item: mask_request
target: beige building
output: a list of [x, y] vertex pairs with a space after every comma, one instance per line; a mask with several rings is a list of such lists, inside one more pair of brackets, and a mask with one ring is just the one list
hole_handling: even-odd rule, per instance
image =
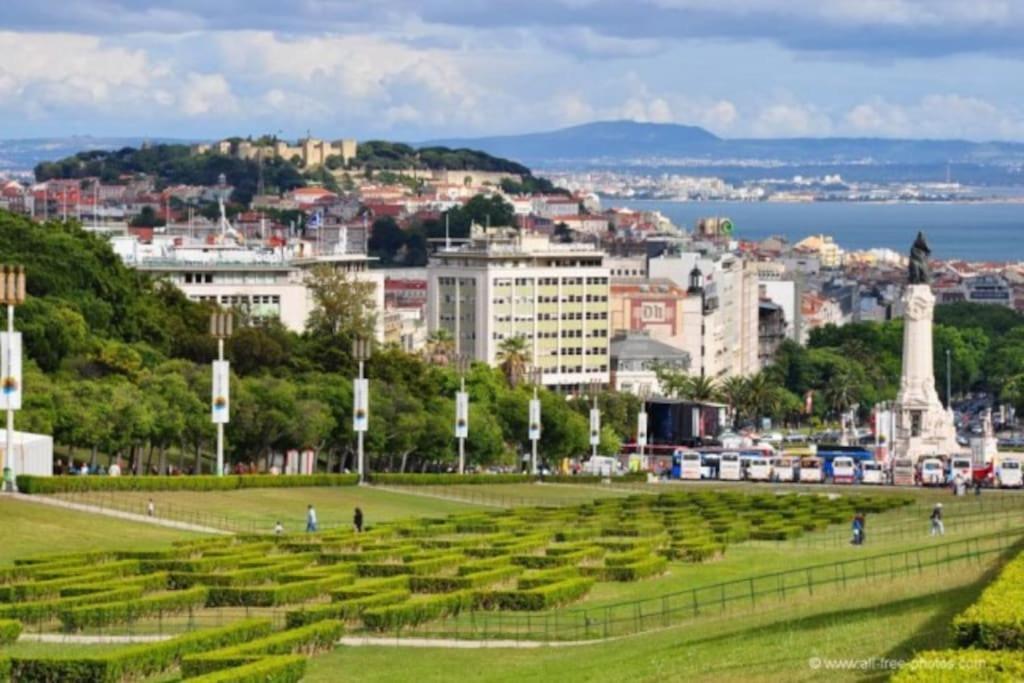
[[609, 270], [603, 265], [604, 253], [590, 245], [551, 243], [546, 235], [523, 233], [508, 227], [486, 229], [474, 226], [469, 242], [441, 250], [432, 256], [428, 266], [427, 313], [429, 331], [444, 329], [454, 335], [456, 351], [493, 365], [498, 364], [502, 340], [515, 337], [525, 338], [531, 365], [541, 369], [544, 385], [574, 389], [595, 381], [609, 383]]
[[[610, 290], [611, 294], [610, 310], [612, 334], [621, 332], [644, 333], [651, 339], [681, 349], [688, 349], [692, 352], [695, 343], [699, 353], [700, 325], [700, 297], [688, 295], [686, 289], [665, 278], [638, 282], [613, 278]], [[689, 330], [685, 327], [688, 319], [695, 321]]]
[[311, 168], [323, 165], [330, 156], [340, 156], [346, 165], [357, 157], [357, 141], [352, 139], [344, 139], [332, 141], [325, 141], [309, 137], [299, 140], [295, 146], [279, 140], [274, 145], [259, 145], [247, 140], [242, 140], [234, 144], [229, 140], [224, 140], [211, 144], [203, 144], [193, 145], [192, 151], [195, 155], [211, 151], [244, 159], [269, 158], [275, 156], [290, 160], [297, 158], [302, 166]]

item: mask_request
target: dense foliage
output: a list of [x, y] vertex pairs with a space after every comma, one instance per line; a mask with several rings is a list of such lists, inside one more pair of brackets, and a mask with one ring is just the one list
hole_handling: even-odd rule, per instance
[[354, 165], [368, 169], [404, 170], [411, 169], [432, 169], [469, 170], [489, 172], [499, 172], [525, 176], [530, 176], [530, 171], [527, 167], [509, 160], [492, 156], [481, 151], [466, 149], [452, 149], [444, 147], [429, 147], [415, 148], [407, 144], [376, 140], [359, 143]]

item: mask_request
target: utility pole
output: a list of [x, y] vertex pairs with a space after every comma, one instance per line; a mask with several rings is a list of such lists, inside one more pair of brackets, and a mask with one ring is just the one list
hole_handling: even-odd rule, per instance
[[353, 341], [352, 356], [358, 363], [358, 378], [354, 381], [353, 400], [353, 428], [357, 436], [357, 461], [358, 479], [361, 484], [365, 482], [364, 440], [364, 435], [368, 427], [368, 411], [369, 397], [368, 380], [364, 377], [365, 367], [365, 362], [369, 359], [371, 351], [369, 339], [359, 337]]
[[14, 331], [14, 320], [15, 306], [22, 304], [25, 299], [25, 271], [23, 266], [4, 265], [0, 271], [0, 300], [7, 306], [7, 330], [0, 340], [0, 375], [2, 375], [2, 388], [0, 388], [0, 402], [6, 411], [6, 444], [3, 462], [4, 491], [17, 491], [13, 451], [14, 433], [14, 411], [20, 409], [22, 400], [21, 345], [21, 334]]
[[229, 404], [230, 398], [230, 370], [229, 363], [224, 358], [224, 341], [231, 336], [233, 325], [233, 314], [228, 311], [216, 311], [211, 314], [210, 325], [210, 335], [218, 340], [218, 359], [213, 363], [212, 378], [212, 420], [217, 426], [216, 461], [216, 476], [224, 476], [224, 425], [229, 422], [230, 412]]
[[645, 451], [648, 435], [648, 415], [646, 411], [646, 403], [648, 395], [648, 386], [642, 386], [639, 393], [641, 401], [641, 406], [638, 414], [637, 433], [637, 444], [641, 461], [641, 467], [644, 467]]
[[471, 363], [471, 357], [465, 354], [460, 354], [457, 359], [457, 366], [460, 378], [460, 388], [456, 393], [455, 410], [455, 435], [458, 442], [458, 473], [461, 475], [465, 473], [465, 441], [468, 436], [469, 402], [469, 398], [465, 388], [465, 374]]
[[951, 399], [951, 351], [948, 347], [945, 352], [946, 356], [946, 406], [947, 410], [952, 410]]
[[601, 417], [597, 402], [600, 386], [599, 380], [591, 380], [588, 385], [588, 392], [591, 398], [590, 421], [590, 442], [592, 449], [592, 458], [597, 456], [600, 442], [601, 426]]
[[531, 456], [530, 473], [534, 476], [538, 475], [538, 442], [541, 436], [541, 427], [542, 423], [541, 406], [538, 394], [539, 387], [542, 383], [542, 369], [535, 366], [529, 371], [528, 378], [533, 387], [533, 396], [529, 403], [528, 424], [528, 436], [531, 443]]

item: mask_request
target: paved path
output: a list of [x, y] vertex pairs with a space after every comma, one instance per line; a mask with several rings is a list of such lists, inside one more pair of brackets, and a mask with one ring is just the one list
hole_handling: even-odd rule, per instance
[[22, 633], [18, 640], [22, 642], [79, 644], [126, 644], [159, 642], [171, 639], [171, 635], [160, 634], [108, 635], [91, 635], [56, 633]]
[[359, 647], [395, 647], [418, 648], [475, 649], [534, 649], [546, 647], [571, 647], [583, 645], [592, 645], [600, 641], [595, 640], [587, 641], [552, 641], [502, 640], [466, 640], [452, 639], [365, 637], [360, 636], [345, 636], [338, 641], [340, 645]]
[[29, 495], [18, 493], [4, 493], [3, 495], [19, 501], [56, 507], [112, 517], [135, 522], [148, 524], [186, 531], [219, 535], [232, 535], [232, 532], [205, 526], [122, 511], [86, 504], [73, 502], [41, 495]]

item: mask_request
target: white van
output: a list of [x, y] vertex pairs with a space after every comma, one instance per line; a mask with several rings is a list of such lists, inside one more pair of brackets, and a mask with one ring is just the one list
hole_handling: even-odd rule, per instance
[[701, 464], [701, 456], [698, 452], [692, 451], [685, 451], [681, 453], [680, 461], [680, 478], [684, 480], [700, 480], [702, 477]]
[[783, 482], [791, 482], [796, 481], [799, 459], [789, 456], [780, 456], [773, 460], [772, 465], [773, 475], [776, 481]]
[[997, 469], [997, 479], [999, 487], [1004, 488], [1021, 488], [1024, 484], [1024, 476], [1022, 476], [1022, 465], [1020, 460], [1016, 458], [1004, 458], [1000, 463]]
[[953, 480], [959, 475], [962, 480], [968, 484], [972, 483], [973, 474], [972, 471], [972, 462], [970, 457], [954, 457], [951, 462], [951, 469], [950, 476]]
[[833, 482], [837, 484], [851, 484], [855, 483], [856, 475], [856, 464], [853, 458], [845, 456], [836, 456], [832, 462], [832, 468]]
[[921, 461], [920, 467], [921, 469], [921, 483], [925, 486], [942, 486], [946, 484], [946, 478], [945, 469], [942, 461], [937, 458], [926, 458]]
[[749, 460], [747, 471], [747, 478], [752, 481], [771, 481], [773, 469], [770, 459], [762, 457], [754, 457]]
[[823, 471], [821, 459], [814, 457], [805, 457], [800, 460], [799, 482], [804, 483], [821, 483], [823, 480]]
[[734, 452], [721, 453], [719, 464], [719, 479], [727, 481], [740, 481], [742, 474], [739, 454]]
[[883, 465], [875, 461], [864, 461], [861, 466], [862, 472], [862, 478], [861, 480], [863, 484], [882, 485], [885, 481]]
[[609, 456], [593, 456], [584, 463], [582, 469], [585, 474], [597, 475], [608, 477], [615, 475], [619, 473], [619, 465], [617, 459]]

